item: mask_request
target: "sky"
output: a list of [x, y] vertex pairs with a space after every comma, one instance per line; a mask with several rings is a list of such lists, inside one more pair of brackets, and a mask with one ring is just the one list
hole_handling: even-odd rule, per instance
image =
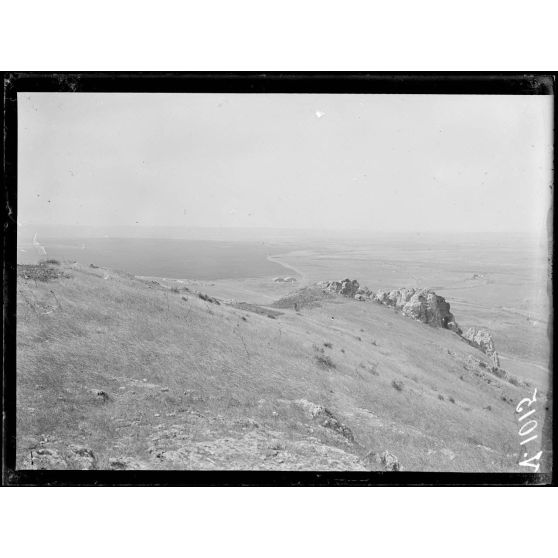
[[153, 227], [265, 227], [293, 229], [327, 229], [396, 232], [495, 232], [536, 233], [545, 230], [552, 182], [552, 96], [252, 94], [163, 94], [18, 93], [18, 220], [20, 224]]

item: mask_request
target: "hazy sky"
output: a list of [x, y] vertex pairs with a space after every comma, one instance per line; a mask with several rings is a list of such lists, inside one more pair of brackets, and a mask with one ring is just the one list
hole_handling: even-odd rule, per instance
[[243, 227], [362, 229], [377, 231], [533, 231], [545, 228], [552, 178], [552, 96], [319, 95], [19, 93], [18, 97], [19, 119], [19, 176], [18, 221], [23, 224]]

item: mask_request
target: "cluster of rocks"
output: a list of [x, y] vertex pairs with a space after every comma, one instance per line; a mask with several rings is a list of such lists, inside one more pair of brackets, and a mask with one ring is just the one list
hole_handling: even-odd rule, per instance
[[274, 282], [279, 283], [293, 283], [297, 281], [296, 277], [288, 276], [286, 277], [275, 277], [273, 280]]
[[493, 338], [489, 331], [485, 329], [470, 327], [462, 336], [469, 344], [479, 349], [491, 358], [493, 368], [500, 368], [500, 363], [498, 355], [495, 349]]
[[311, 418], [317, 421], [322, 427], [331, 429], [345, 438], [350, 442], [354, 442], [355, 440], [352, 430], [337, 419], [330, 410], [321, 405], [318, 405], [305, 399], [299, 399], [294, 402], [298, 406]]
[[460, 333], [462, 332], [450, 311], [450, 306], [443, 297], [428, 289], [406, 288], [391, 290], [379, 290], [375, 293], [366, 287], [361, 287], [358, 281], [347, 279], [340, 281], [323, 281], [316, 284], [326, 292], [335, 293], [362, 301], [372, 301], [393, 307], [406, 316], [430, 325], [448, 329]]

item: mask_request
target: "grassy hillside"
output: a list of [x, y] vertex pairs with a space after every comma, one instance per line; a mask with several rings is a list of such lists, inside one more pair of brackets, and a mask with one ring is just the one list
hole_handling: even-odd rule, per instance
[[382, 470], [392, 467], [395, 457], [404, 470], [439, 471], [527, 471], [517, 465], [520, 446], [515, 405], [533, 391], [490, 374], [478, 361], [487, 362], [484, 355], [447, 330], [435, 329], [401, 316], [388, 307], [336, 297], [296, 305], [280, 304], [267, 308], [205, 300], [187, 288], [174, 289], [114, 271], [71, 264], [18, 267], [17, 426], [18, 467], [192, 469]]

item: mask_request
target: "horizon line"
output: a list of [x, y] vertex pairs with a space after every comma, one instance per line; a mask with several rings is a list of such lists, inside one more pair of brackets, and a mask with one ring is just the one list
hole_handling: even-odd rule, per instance
[[321, 227], [304, 227], [244, 226], [221, 226], [217, 225], [209, 226], [163, 225], [145, 225], [141, 224], [105, 225], [65, 224], [41, 223], [18, 223], [16, 227], [21, 228], [35, 227], [66, 228], [109, 229], [122, 228], [133, 230], [147, 229], [201, 230], [222, 230], [255, 231], [263, 230], [267, 231], [310, 232], [333, 232], [387, 234], [526, 234], [539, 235], [542, 228], [538, 229], [513, 229], [491, 230], [475, 230], [469, 231], [465, 230], [445, 229], [418, 230], [408, 229], [376, 229]]

